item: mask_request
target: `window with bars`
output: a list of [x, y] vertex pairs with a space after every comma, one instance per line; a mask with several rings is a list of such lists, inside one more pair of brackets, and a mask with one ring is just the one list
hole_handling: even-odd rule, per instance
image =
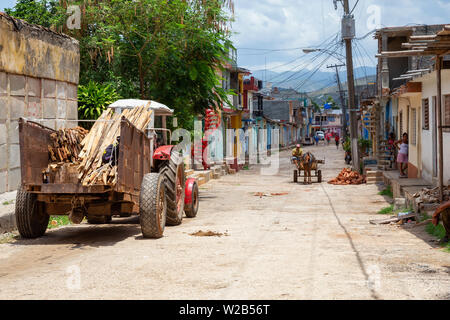
[[412, 145], [416, 145], [417, 143], [417, 113], [416, 108], [412, 108], [411, 111], [411, 143]]
[[443, 124], [442, 125], [444, 126], [443, 131], [448, 132], [450, 132], [450, 95], [445, 95], [444, 98], [443, 111], [442, 116], [443, 114], [443, 118], [442, 120]]
[[402, 110], [399, 114], [399, 136], [400, 138], [403, 134], [404, 133], [403, 128], [403, 114]]
[[422, 121], [423, 123], [422, 128], [425, 130], [430, 130], [429, 115], [429, 99], [427, 98], [422, 100]]

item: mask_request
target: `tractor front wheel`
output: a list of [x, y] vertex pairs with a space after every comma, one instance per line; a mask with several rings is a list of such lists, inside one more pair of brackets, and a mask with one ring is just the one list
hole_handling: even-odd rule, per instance
[[198, 185], [195, 179], [188, 179], [186, 182], [186, 188], [185, 205], [184, 209], [185, 213], [188, 218], [192, 218], [196, 217], [198, 211], [199, 205], [199, 192]]

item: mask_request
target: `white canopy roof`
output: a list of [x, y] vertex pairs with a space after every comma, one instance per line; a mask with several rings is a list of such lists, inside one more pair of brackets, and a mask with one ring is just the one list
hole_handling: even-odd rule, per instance
[[169, 115], [169, 116], [173, 114], [173, 110], [163, 104], [151, 100], [129, 99], [120, 99], [108, 106], [112, 108], [121, 113], [123, 109], [128, 109], [148, 105], [150, 110], [154, 110], [156, 115]]

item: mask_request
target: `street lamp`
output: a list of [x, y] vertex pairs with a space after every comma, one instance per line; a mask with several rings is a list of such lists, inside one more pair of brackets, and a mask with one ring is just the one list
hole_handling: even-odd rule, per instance
[[301, 50], [306, 54], [312, 53], [315, 52], [325, 52], [333, 56], [341, 61], [343, 61], [339, 59], [345, 59], [345, 56], [339, 53], [331, 51], [327, 49], [319, 48], [305, 48]]

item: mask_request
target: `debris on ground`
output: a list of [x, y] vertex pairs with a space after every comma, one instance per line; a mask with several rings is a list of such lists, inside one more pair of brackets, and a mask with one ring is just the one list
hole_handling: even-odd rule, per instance
[[50, 134], [51, 141], [51, 145], [48, 146], [49, 156], [51, 163], [66, 162], [70, 162], [74, 163], [79, 160], [78, 156], [81, 150], [81, 143], [89, 131], [81, 127], [77, 127], [75, 128], [70, 128], [60, 129], [55, 132]]
[[386, 224], [395, 224], [393, 223], [402, 224], [409, 222], [411, 222], [417, 218], [416, 214], [411, 212], [404, 212], [400, 213], [396, 216], [392, 216], [389, 218], [385, 219], [381, 219], [369, 220], [370, 223], [375, 225]]
[[344, 168], [339, 174], [337, 177], [327, 182], [330, 184], [339, 185], [357, 185], [361, 184], [366, 183], [366, 179], [365, 175], [360, 175], [357, 171], [353, 171], [349, 168]]
[[[417, 205], [418, 204], [435, 204], [440, 202], [439, 199], [439, 187], [434, 187], [436, 188], [424, 188], [420, 191], [414, 194], [413, 196], [416, 200]], [[444, 198], [444, 202], [450, 200], [450, 185], [449, 187], [443, 189]]]
[[226, 233], [221, 233], [210, 231], [203, 231], [201, 230], [190, 234], [191, 236], [204, 237], [215, 237], [228, 236], [228, 234]]
[[272, 193], [257, 192], [252, 194], [255, 196], [257, 196], [261, 198], [263, 197], [276, 196], [282, 196], [287, 195], [290, 193], [288, 192]]

